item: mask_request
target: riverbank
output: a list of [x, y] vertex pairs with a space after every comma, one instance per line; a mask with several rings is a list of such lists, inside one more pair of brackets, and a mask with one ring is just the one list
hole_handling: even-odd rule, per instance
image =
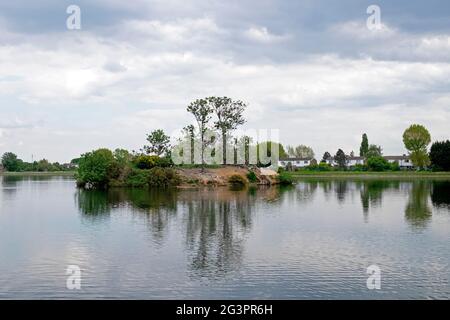
[[340, 171], [315, 172], [309, 171], [297, 171], [295, 172], [289, 172], [290, 176], [296, 179], [307, 178], [347, 178], [370, 179], [417, 179], [424, 178], [443, 179], [450, 180], [450, 172], [433, 172], [411, 171], [385, 172], [362, 172]]
[[52, 172], [0, 172], [0, 176], [73, 176], [75, 175], [75, 171], [56, 171]]

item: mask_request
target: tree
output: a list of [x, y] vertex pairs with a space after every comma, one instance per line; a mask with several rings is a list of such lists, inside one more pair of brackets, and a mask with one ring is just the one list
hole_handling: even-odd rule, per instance
[[427, 147], [431, 141], [431, 137], [428, 131], [424, 126], [418, 124], [414, 124], [405, 130], [403, 137], [403, 141], [406, 149], [410, 152], [410, 156], [413, 163], [416, 167], [426, 167], [429, 163], [429, 159], [427, 153]]
[[374, 157], [381, 157], [382, 155], [382, 150], [381, 146], [376, 146], [378, 145], [371, 144], [368, 149], [366, 153], [365, 154], [365, 158], [368, 159]]
[[206, 99], [197, 99], [189, 104], [187, 108], [188, 112], [192, 113], [197, 123], [199, 129], [201, 148], [201, 162], [202, 172], [204, 172], [204, 154], [206, 146], [205, 135], [208, 129], [207, 125], [211, 118], [211, 115], [213, 111]]
[[236, 129], [240, 125], [244, 124], [245, 120], [243, 117], [243, 113], [247, 105], [243, 102], [239, 100], [233, 100], [227, 97], [210, 97], [205, 100], [207, 100], [211, 108], [215, 113], [217, 117], [217, 121], [214, 122], [214, 127], [220, 130], [222, 136], [223, 160], [223, 164], [226, 164], [226, 155], [227, 137], [231, 131]]
[[434, 170], [439, 170], [450, 171], [450, 140], [445, 140], [447, 141], [438, 142], [434, 142], [431, 147], [430, 150], [430, 159]]
[[365, 157], [367, 152], [368, 152], [369, 148], [368, 138], [366, 133], [364, 133], [362, 137], [362, 140], [360, 148], [360, 155], [361, 157]]
[[21, 165], [22, 161], [21, 160], [17, 158], [17, 155], [11, 152], [7, 152], [5, 153], [4, 153], [1, 159], [1, 162], [3, 166], [7, 171], [11, 172], [15, 172], [20, 170]]
[[314, 158], [314, 152], [312, 148], [305, 145], [300, 145], [294, 148], [290, 146], [287, 147], [287, 152], [290, 157], [305, 158], [311, 159]]
[[144, 149], [147, 154], [153, 154], [159, 156], [163, 154], [168, 154], [170, 147], [170, 137], [164, 133], [165, 132], [161, 129], [160, 129], [152, 131], [148, 136], [147, 134], [147, 141], [151, 144], [148, 146], [144, 146]]
[[115, 163], [113, 154], [110, 150], [106, 149], [99, 149], [94, 151], [83, 154], [79, 162], [79, 166], [77, 174], [77, 180], [83, 184], [88, 184], [94, 187], [103, 187], [107, 185], [109, 181], [109, 172]]
[[338, 150], [335, 156], [334, 155], [334, 160], [335, 160], [339, 168], [343, 168], [342, 169], [346, 168], [347, 164], [347, 158], [343, 150], [342, 149], [338, 149]]
[[326, 163], [327, 161], [332, 159], [332, 158], [331, 154], [327, 151], [326, 151], [323, 156], [322, 160], [321, 161], [322, 163]]

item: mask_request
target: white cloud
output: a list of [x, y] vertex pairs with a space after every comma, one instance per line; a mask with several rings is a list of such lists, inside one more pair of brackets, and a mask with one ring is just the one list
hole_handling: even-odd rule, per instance
[[290, 37], [287, 35], [278, 35], [270, 33], [268, 29], [265, 27], [260, 27], [254, 26], [245, 31], [245, 36], [250, 39], [257, 42], [269, 44], [281, 42], [288, 39]]

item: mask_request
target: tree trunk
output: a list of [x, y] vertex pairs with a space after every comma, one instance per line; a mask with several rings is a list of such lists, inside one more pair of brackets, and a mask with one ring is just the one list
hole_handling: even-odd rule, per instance
[[222, 135], [223, 151], [223, 165], [226, 165], [226, 149], [227, 151], [226, 144], [226, 131], [224, 130], [222, 130]]

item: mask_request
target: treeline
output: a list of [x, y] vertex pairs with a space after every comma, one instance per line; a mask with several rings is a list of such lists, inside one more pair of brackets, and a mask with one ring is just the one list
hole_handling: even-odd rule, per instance
[[10, 172], [48, 172], [69, 171], [73, 171], [76, 169], [76, 165], [73, 163], [65, 164], [61, 164], [58, 162], [50, 163], [48, 160], [44, 159], [38, 161], [30, 162], [26, 162], [21, 159], [17, 157], [17, 155], [11, 152], [7, 152], [2, 155], [1, 159], [1, 163], [3, 170]]

